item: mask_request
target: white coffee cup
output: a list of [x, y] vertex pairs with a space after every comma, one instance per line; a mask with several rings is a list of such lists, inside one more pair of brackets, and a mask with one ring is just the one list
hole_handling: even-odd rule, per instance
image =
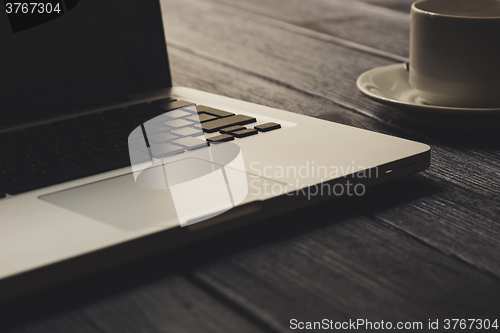
[[413, 3], [411, 11], [410, 55], [410, 66], [409, 81], [427, 103], [434, 105], [476, 108], [500, 107], [500, 0], [423, 0]]

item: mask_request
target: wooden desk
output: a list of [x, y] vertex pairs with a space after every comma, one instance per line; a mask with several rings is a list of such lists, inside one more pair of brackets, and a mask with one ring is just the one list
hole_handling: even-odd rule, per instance
[[432, 165], [427, 171], [374, 190], [359, 200], [333, 201], [240, 231], [209, 240], [174, 254], [163, 254], [34, 295], [3, 308], [0, 329], [16, 332], [176, 332], [291, 332], [290, 319], [301, 321], [365, 319], [372, 321], [420, 321], [426, 326], [429, 319], [478, 318], [500, 319], [500, 141], [497, 133], [451, 133], [415, 125], [400, 118], [396, 109], [378, 104], [362, 96], [354, 85], [358, 76], [370, 68], [406, 61], [408, 54], [409, 17], [410, 0], [369, 0], [365, 2], [338, 0], [163, 0], [164, 20], [174, 84], [190, 87], [320, 118], [420, 141], [432, 145]]

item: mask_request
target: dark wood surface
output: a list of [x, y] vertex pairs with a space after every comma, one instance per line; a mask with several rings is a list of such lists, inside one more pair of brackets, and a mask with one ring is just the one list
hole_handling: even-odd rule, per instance
[[327, 318], [339, 321], [361, 318], [377, 321], [426, 321], [436, 318], [498, 318], [500, 311], [500, 139], [497, 132], [455, 132], [412, 124], [401, 117], [397, 109], [378, 104], [360, 95], [355, 84], [358, 75], [371, 68], [405, 61], [408, 55], [409, 1], [391, 0], [342, 1], [337, 0], [163, 0], [164, 20], [174, 84], [198, 89], [311, 116], [424, 142], [432, 146], [432, 166], [424, 172], [372, 190], [363, 198], [332, 201], [197, 244], [182, 251], [160, 255], [26, 297], [1, 308], [0, 331], [19, 332], [291, 332], [289, 320], [313, 321]]

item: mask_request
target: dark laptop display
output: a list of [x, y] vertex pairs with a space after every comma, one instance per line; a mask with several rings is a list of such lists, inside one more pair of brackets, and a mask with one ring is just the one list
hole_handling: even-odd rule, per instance
[[81, 0], [79, 4], [63, 15], [41, 25], [14, 33], [4, 6], [4, 2], [0, 2], [0, 72], [1, 78], [0, 101], [1, 129], [16, 123], [24, 123], [37, 119], [46, 118], [95, 106], [101, 103], [122, 100], [132, 94], [171, 86], [171, 81], [159, 4], [158, 0]]
[[[131, 131], [145, 121], [166, 111], [152, 108], [150, 104], [135, 104], [127, 108], [112, 109], [101, 113], [86, 115], [78, 115], [78, 111], [107, 106], [112, 107], [117, 103], [134, 102], [137, 94], [172, 87], [159, 0], [82, 0], [58, 17], [49, 17], [44, 24], [39, 19], [30, 26], [23, 21], [23, 30], [19, 29], [19, 12], [13, 25], [9, 0], [0, 2], [0, 122], [0, 179], [0, 193], [16, 194], [130, 165], [127, 147], [128, 137]], [[13, 125], [33, 123], [40, 119], [47, 119], [49, 123], [33, 125], [21, 130], [9, 130]], [[76, 114], [72, 119], [49, 122], [51, 118], [68, 114]]]
[[[9, 129], [0, 134], [0, 193], [17, 194], [131, 165], [132, 158], [139, 163], [207, 146], [207, 141], [215, 143], [238, 139], [280, 128], [278, 123], [258, 124], [254, 129], [241, 126], [257, 122], [255, 118], [167, 97], [166, 94], [171, 82], [159, 0], [83, 0], [61, 15], [37, 21], [30, 25], [16, 17], [16, 29], [12, 25], [12, 8], [6, 4], [6, 12], [2, 12], [0, 65], [2, 88], [0, 92], [0, 130]], [[131, 132], [141, 128], [146, 136], [136, 142], [129, 140]], [[155, 99], [149, 102], [140, 102], [138, 95], [143, 92], [149, 92], [146, 99]], [[127, 108], [117, 108], [117, 102], [128, 103]], [[68, 119], [51, 119], [69, 113]], [[11, 126], [17, 123], [24, 125], [14, 130]], [[204, 133], [218, 134], [203, 139]], [[96, 107], [105, 109], [101, 112], [92, 112]], [[34, 124], [37, 119], [44, 119], [43, 123]], [[89, 114], [77, 113], [88, 109]]]

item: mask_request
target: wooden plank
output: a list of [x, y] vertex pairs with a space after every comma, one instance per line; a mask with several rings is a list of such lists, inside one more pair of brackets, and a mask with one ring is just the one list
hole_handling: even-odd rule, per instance
[[[169, 7], [179, 9], [167, 12], [167, 38], [171, 48], [191, 55], [189, 68], [183, 67], [182, 72], [202, 73], [209, 70], [214, 81], [201, 84], [197, 74], [176, 83], [289, 110], [425, 142], [433, 146], [432, 167], [424, 175], [430, 183], [444, 191], [440, 200], [428, 200], [425, 204], [430, 206], [425, 217], [428, 226], [421, 229], [423, 216], [418, 205], [405, 215], [408, 219], [403, 223], [389, 220], [385, 214], [384, 219], [448, 253], [452, 253], [461, 258], [495, 274], [500, 275], [500, 260], [497, 255], [499, 246], [498, 216], [475, 208], [477, 202], [482, 202], [493, 211], [498, 211], [498, 202], [495, 198], [499, 192], [500, 176], [498, 172], [498, 149], [492, 141], [485, 146], [483, 138], [462, 133], [456, 134], [431, 130], [410, 124], [394, 115], [394, 109], [379, 105], [359, 95], [355, 86], [357, 75], [366, 69], [390, 62], [337, 44], [300, 35], [273, 21], [267, 24], [259, 17], [210, 2], [180, 2], [169, 1]], [[194, 28], [190, 19], [177, 19], [192, 4], [201, 14], [192, 18], [199, 22]], [[443, 211], [442, 202], [453, 202], [454, 198], [463, 198], [445, 209], [458, 209], [459, 216], [452, 222], [448, 220], [448, 212]], [[469, 231], [478, 228], [478, 232], [474, 234], [474, 240], [484, 246], [474, 248], [469, 246], [470, 236]], [[217, 71], [223, 71], [225, 78], [216, 75]], [[443, 224], [447, 232], [440, 232], [433, 229], [441, 230]], [[225, 82], [220, 88], [217, 82]], [[279, 97], [272, 96], [276, 90]], [[397, 217], [397, 209], [392, 217]], [[441, 240], [447, 236], [450, 240]], [[259, 92], [255, 97], [253, 91]]]
[[500, 236], [500, 228], [498, 206], [482, 196], [467, 192], [456, 186], [439, 180], [430, 173], [426, 173], [409, 179], [405, 179], [395, 186], [373, 191], [359, 201], [359, 209], [366, 214], [406, 232], [433, 246], [448, 254], [456, 256], [473, 266], [494, 273], [496, 277], [500, 275], [498, 255], [498, 240]]
[[356, 1], [328, 0], [311, 0], [305, 1], [295, 0], [291, 1], [283, 0], [216, 0], [219, 2], [254, 13], [275, 19], [331, 36], [335, 36], [349, 41], [358, 43], [408, 58], [409, 45], [408, 40], [410, 20], [408, 15], [384, 8]]
[[[430, 319], [487, 317], [495, 319], [500, 309], [500, 284], [497, 278], [477, 270], [462, 261], [422, 244], [418, 239], [364, 217], [352, 216], [357, 203], [344, 202], [337, 205], [327, 204], [305, 211], [285, 216], [279, 221], [269, 221], [263, 234], [263, 229], [256, 228], [220, 242], [206, 252], [215, 252], [221, 248], [229, 248], [238, 244], [245, 250], [195, 269], [193, 275], [201, 283], [213, 288], [232, 301], [241, 304], [256, 316], [260, 316], [270, 326], [279, 331], [290, 331], [290, 320], [295, 318], [301, 321], [319, 321], [326, 318], [336, 321], [346, 321], [360, 318], [372, 321], [420, 321], [426, 323]], [[250, 249], [241, 244], [251, 244], [257, 242], [264, 242]]]
[[[481, 272], [449, 255], [453, 254], [470, 263], [470, 258], [464, 258], [463, 253], [472, 252], [480, 266], [493, 270], [490, 264], [498, 262], [490, 248], [497, 243], [486, 240], [478, 229], [472, 235], [469, 231], [477, 221], [483, 221], [484, 227], [493, 239], [498, 237], [493, 222], [496, 208], [479, 197], [474, 197], [424, 173], [378, 189], [366, 197], [347, 206], [314, 207], [301, 213], [282, 217], [285, 222], [277, 226], [256, 227], [252, 233], [242, 232], [240, 238], [227, 237], [213, 243], [221, 244], [205, 251], [218, 258], [217, 249], [224, 248], [223, 252], [239, 251], [231, 248], [235, 243], [246, 249], [244, 253], [223, 259], [195, 270], [194, 277], [209, 288], [213, 288], [223, 296], [260, 318], [276, 331], [287, 331], [289, 319], [313, 320], [327, 318], [342, 320], [361, 317], [373, 320], [426, 320], [430, 318], [452, 316], [465, 318], [473, 313], [485, 317], [487, 311], [498, 311], [498, 280]], [[315, 114], [313, 110], [322, 109], [326, 102], [323, 98], [314, 97], [267, 80], [177, 49], [172, 48], [170, 53], [175, 83], [182, 84], [251, 101], [324, 117], [324, 113]], [[365, 127], [370, 126], [372, 119], [337, 106], [335, 110], [336, 121]], [[382, 225], [364, 218], [348, 219], [344, 217], [353, 212], [362, 212], [376, 218]], [[306, 233], [297, 226], [314, 224], [312, 228], [318, 227], [318, 220], [332, 225]], [[460, 214], [468, 204], [477, 208], [464, 219]], [[386, 221], [405, 231], [407, 235], [383, 226]], [[414, 235], [444, 252], [437, 252], [424, 246]], [[252, 247], [262, 242], [271, 244], [248, 250], [244, 246]], [[450, 224], [458, 223], [460, 228], [452, 228]], [[198, 79], [199, 72], [208, 74]], [[316, 244], [318, 236], [321, 240], [321, 246]], [[469, 242], [456, 242], [468, 238]], [[381, 288], [379, 281], [385, 281]]]
[[[103, 299], [95, 299], [105, 292], [103, 284], [109, 284], [108, 289], [115, 289], [122, 281], [112, 281], [110, 277], [101, 276], [98, 280], [85, 280], [88, 284], [63, 290], [57, 289], [53, 292], [40, 295], [36, 298], [27, 299], [25, 303], [18, 305], [17, 312], [10, 307], [2, 309], [0, 328], [2, 332], [24, 332], [71, 333], [90, 332], [110, 333], [165, 332], [249, 332], [264, 332], [253, 324], [241, 317], [182, 277], [177, 275], [164, 277], [159, 281], [147, 283], [139, 280], [143, 285], [131, 290], [120, 291], [119, 295], [108, 295]], [[129, 274], [125, 277], [113, 275], [114, 278], [132, 280], [133, 274], [138, 279], [139, 272], [124, 271]], [[59, 309], [56, 313], [47, 312], [47, 307]], [[94, 299], [88, 300], [86, 295], [92, 295]], [[151, 271], [157, 268], [145, 266]], [[81, 303], [75, 303], [75, 299], [79, 299]], [[69, 293], [61, 296], [64, 291]], [[43, 318], [37, 318], [41, 313]], [[148, 275], [147, 271], [141, 275]]]
[[400, 11], [406, 13], [410, 13], [411, 8], [411, 4], [416, 1], [414, 0], [359, 0], [370, 4], [371, 4]]

